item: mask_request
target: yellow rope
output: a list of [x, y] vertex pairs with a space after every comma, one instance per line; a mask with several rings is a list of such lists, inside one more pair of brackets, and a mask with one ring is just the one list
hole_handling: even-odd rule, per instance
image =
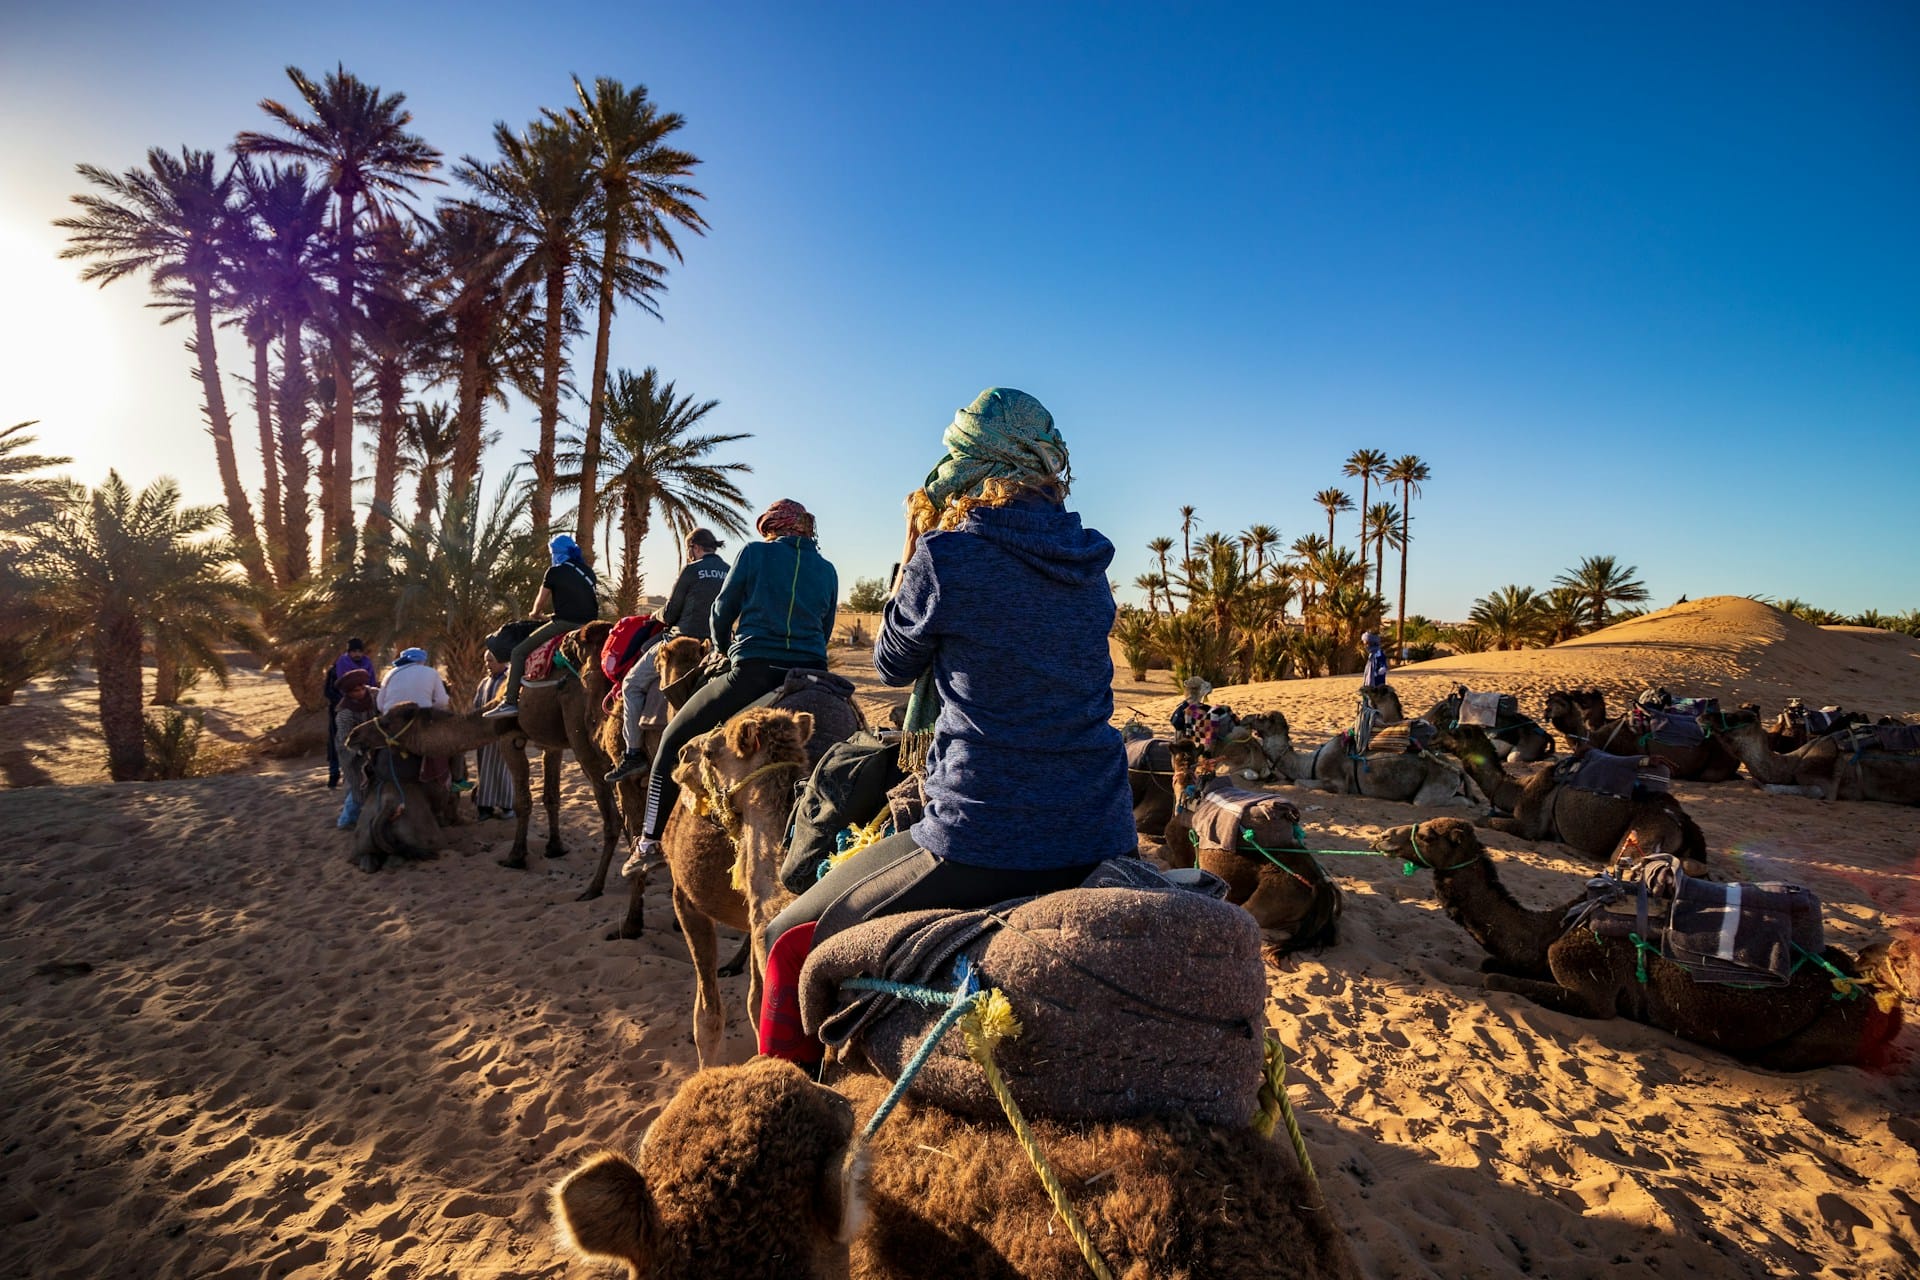
[[980, 1065], [994, 1094], [1002, 1106], [1016, 1136], [1046, 1190], [1057, 1212], [1097, 1280], [1112, 1280], [1112, 1274], [1100, 1256], [1088, 1232], [1075, 1213], [1058, 1178], [1050, 1168], [992, 1056], [994, 1048], [1001, 1039], [1017, 1037], [1022, 1029], [1004, 994], [996, 988], [960, 1022], [971, 1056]]
[[846, 848], [829, 855], [826, 861], [829, 868], [836, 867], [862, 849], [879, 841], [882, 829], [891, 817], [891, 809], [884, 808], [866, 827], [850, 828], [855, 833]]
[[1283, 1119], [1294, 1149], [1303, 1170], [1318, 1199], [1325, 1204], [1316, 1173], [1288, 1097], [1285, 1079], [1286, 1063], [1283, 1046], [1276, 1036], [1267, 1036], [1265, 1042], [1263, 1081], [1259, 1094], [1260, 1109], [1253, 1119], [1253, 1128], [1262, 1138], [1271, 1138], [1278, 1119]]

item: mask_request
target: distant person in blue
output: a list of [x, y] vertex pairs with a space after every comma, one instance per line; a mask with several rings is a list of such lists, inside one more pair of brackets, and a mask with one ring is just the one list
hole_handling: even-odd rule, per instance
[[1362, 637], [1366, 650], [1366, 661], [1363, 682], [1363, 688], [1377, 688], [1386, 686], [1388, 682], [1388, 659], [1383, 650], [1381, 638], [1376, 632], [1368, 631]]
[[549, 540], [551, 566], [546, 572], [532, 609], [537, 617], [552, 609], [552, 616], [513, 648], [504, 693], [500, 704], [482, 713], [485, 718], [503, 718], [518, 715], [517, 703], [528, 657], [551, 638], [588, 625], [598, 617], [597, 577], [585, 561], [583, 552], [572, 537], [561, 533]]
[[1113, 670], [1108, 640], [1116, 609], [1107, 574], [1115, 548], [1064, 506], [1070, 482], [1068, 450], [1045, 407], [1025, 392], [993, 387], [958, 412], [943, 437], [947, 452], [909, 501], [909, 531], [899, 577], [874, 648], [874, 668], [889, 685], [914, 685], [905, 720], [908, 761], [924, 765], [925, 816], [909, 829], [867, 847], [832, 870], [767, 926], [769, 947], [803, 924], [814, 941], [867, 918], [929, 908], [973, 908], [1077, 886], [1101, 861], [1137, 852], [1122, 739], [1111, 723]]
[[329, 773], [328, 788], [332, 789], [338, 786], [342, 771], [342, 762], [335, 727], [342, 696], [338, 682], [350, 672], [357, 670], [363, 672], [371, 679], [375, 672], [373, 660], [366, 652], [363, 641], [356, 637], [348, 640], [345, 649], [328, 668], [323, 685], [323, 692], [328, 705], [328, 736], [327, 749]]

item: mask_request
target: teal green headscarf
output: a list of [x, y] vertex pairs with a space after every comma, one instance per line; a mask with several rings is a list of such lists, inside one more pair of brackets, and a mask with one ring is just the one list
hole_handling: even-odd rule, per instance
[[[983, 391], [970, 405], [957, 411], [942, 437], [947, 453], [927, 476], [924, 488], [936, 510], [944, 510], [955, 498], [978, 494], [985, 482], [993, 478], [1035, 484], [1054, 483], [1064, 492], [1071, 482], [1068, 450], [1047, 409], [1033, 396], [1015, 389], [994, 387]], [[941, 703], [930, 667], [914, 685], [904, 716], [900, 760], [903, 770], [922, 773]]]
[[958, 411], [942, 437], [947, 453], [926, 477], [924, 488], [936, 509], [944, 509], [954, 498], [977, 492], [984, 481], [995, 478], [1034, 483], [1056, 482], [1064, 490], [1070, 483], [1069, 452], [1047, 409], [1035, 398], [1022, 391], [997, 387], [984, 390], [970, 405]]

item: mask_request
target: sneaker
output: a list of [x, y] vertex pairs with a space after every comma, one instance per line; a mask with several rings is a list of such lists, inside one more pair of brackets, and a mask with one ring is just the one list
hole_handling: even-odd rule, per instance
[[452, 791], [457, 794], [465, 794], [474, 790], [475, 783], [470, 780], [462, 779], [451, 782], [450, 786]]
[[637, 871], [648, 869], [661, 857], [659, 842], [642, 837], [634, 841], [631, 853], [621, 868], [621, 876], [630, 877]]
[[515, 717], [519, 714], [517, 704], [509, 702], [488, 709], [482, 713], [482, 717], [495, 719]]
[[619, 762], [606, 774], [606, 781], [614, 784], [645, 771], [649, 762], [644, 752], [627, 751]]

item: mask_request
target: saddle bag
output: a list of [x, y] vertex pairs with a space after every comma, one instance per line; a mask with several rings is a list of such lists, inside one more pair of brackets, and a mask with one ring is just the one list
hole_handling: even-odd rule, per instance
[[802, 893], [816, 882], [829, 857], [837, 850], [839, 836], [849, 828], [865, 827], [887, 807], [887, 792], [904, 777], [897, 764], [898, 751], [870, 733], [860, 733], [829, 748], [822, 756], [796, 800], [790, 816], [786, 855], [780, 869], [780, 881], [790, 892]]
[[1294, 849], [1302, 846], [1298, 807], [1271, 793], [1236, 787], [1221, 779], [1213, 779], [1202, 784], [1191, 824], [1199, 848], [1221, 850], [1258, 858], [1260, 849]]

